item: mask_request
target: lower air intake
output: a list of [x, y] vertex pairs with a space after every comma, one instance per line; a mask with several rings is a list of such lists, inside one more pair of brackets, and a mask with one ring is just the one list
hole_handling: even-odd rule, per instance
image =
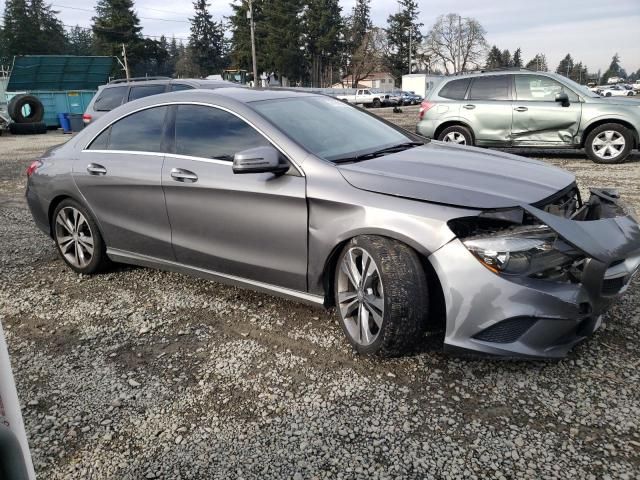
[[475, 339], [488, 342], [504, 344], [513, 342], [517, 340], [538, 321], [537, 319], [529, 317], [516, 317], [499, 322], [477, 334], [473, 337]]

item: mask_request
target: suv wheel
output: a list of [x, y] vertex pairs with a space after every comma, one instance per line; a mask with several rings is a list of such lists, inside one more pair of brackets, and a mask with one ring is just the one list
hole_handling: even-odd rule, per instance
[[374, 99], [373, 100], [373, 107], [375, 108], [379, 108], [381, 107], [381, 103], [380, 99], [376, 98]]
[[359, 236], [351, 240], [344, 248], [338, 260], [334, 282], [335, 299], [340, 323], [351, 345], [361, 354], [373, 354], [383, 356], [397, 356], [409, 351], [423, 333], [428, 311], [427, 279], [419, 257], [416, 252], [404, 244], [385, 237], [371, 236]]
[[473, 138], [469, 129], [465, 127], [460, 125], [455, 125], [457, 126], [452, 126], [445, 129], [438, 135], [438, 140], [449, 143], [454, 143], [462, 145], [473, 145]]
[[78, 273], [87, 274], [93, 274], [107, 267], [110, 262], [106, 254], [106, 247], [96, 224], [87, 209], [74, 200], [68, 199], [61, 202], [55, 210], [52, 219], [52, 231], [58, 252], [67, 265]]
[[611, 123], [598, 126], [589, 133], [586, 139], [585, 146], [586, 153], [594, 162], [611, 164], [624, 162], [628, 156], [633, 145], [633, 135], [631, 131], [622, 125]]

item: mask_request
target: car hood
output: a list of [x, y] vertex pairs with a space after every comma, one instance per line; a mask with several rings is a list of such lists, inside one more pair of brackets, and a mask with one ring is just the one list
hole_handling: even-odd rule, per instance
[[512, 207], [524, 204], [533, 204], [549, 197], [573, 183], [576, 177], [566, 171], [547, 165], [542, 162], [500, 152], [436, 142], [431, 142], [422, 146], [356, 163], [339, 165], [339, 170], [349, 184], [359, 189], [384, 194], [457, 206], [483, 209]]

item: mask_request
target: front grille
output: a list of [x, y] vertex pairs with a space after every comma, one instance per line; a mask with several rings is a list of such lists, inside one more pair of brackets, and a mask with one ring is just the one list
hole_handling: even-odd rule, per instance
[[517, 317], [502, 321], [489, 327], [476, 335], [472, 338], [488, 342], [504, 344], [514, 342], [519, 338], [537, 322], [537, 319], [529, 317]]
[[625, 283], [626, 277], [623, 276], [603, 281], [602, 288], [602, 294], [607, 295], [612, 295], [617, 293], [624, 287]]

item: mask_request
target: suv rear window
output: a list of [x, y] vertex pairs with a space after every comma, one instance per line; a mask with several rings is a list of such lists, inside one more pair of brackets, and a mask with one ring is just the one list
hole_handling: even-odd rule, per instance
[[476, 77], [473, 81], [469, 94], [469, 100], [509, 100], [509, 88], [510, 76], [506, 75], [490, 75], [492, 76]]
[[118, 87], [104, 88], [95, 102], [93, 108], [97, 111], [109, 111], [121, 105], [127, 90], [129, 86], [120, 86]]
[[460, 100], [464, 99], [470, 80], [468, 77], [467, 79], [463, 79], [455, 80], [449, 82], [442, 88], [438, 94], [438, 96], [442, 97], [456, 100]]
[[129, 101], [131, 101], [153, 95], [160, 94], [165, 92], [166, 85], [155, 85], [133, 86], [131, 89], [129, 96]]

